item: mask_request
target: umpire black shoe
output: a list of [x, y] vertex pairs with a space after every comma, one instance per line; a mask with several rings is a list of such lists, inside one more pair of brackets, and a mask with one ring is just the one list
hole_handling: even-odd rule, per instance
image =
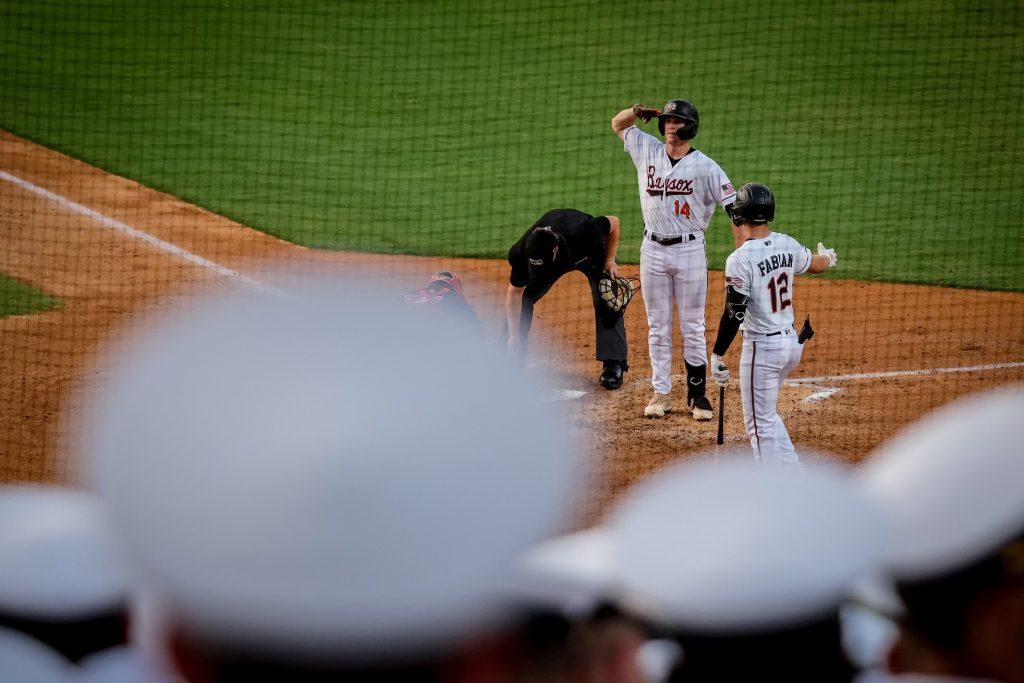
[[605, 361], [603, 371], [599, 379], [599, 384], [609, 390], [614, 390], [621, 387], [623, 376], [623, 372], [627, 369], [624, 363], [620, 361]]
[[707, 397], [702, 395], [702, 396], [691, 397], [688, 402], [692, 412], [693, 419], [699, 421], [710, 421], [713, 417], [713, 412], [712, 407]]

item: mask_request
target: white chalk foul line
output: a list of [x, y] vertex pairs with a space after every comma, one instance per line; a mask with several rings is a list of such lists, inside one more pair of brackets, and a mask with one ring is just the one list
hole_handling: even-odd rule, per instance
[[0, 170], [0, 178], [36, 195], [55, 203], [66, 209], [92, 219], [102, 225], [134, 239], [140, 240], [160, 250], [178, 257], [188, 262], [209, 270], [222, 277], [233, 278], [251, 287], [264, 291], [280, 293], [280, 291], [255, 279], [199, 256], [178, 246], [160, 239], [76, 202], [9, 173]]
[[1009, 362], [1003, 363], [956, 367], [922, 369], [836, 375], [830, 375], [814, 377], [791, 379], [787, 380], [785, 384], [796, 385], [817, 384], [829, 382], [837, 382], [870, 379], [877, 379], [955, 373], [985, 371], [1024, 367], [1024, 362]]

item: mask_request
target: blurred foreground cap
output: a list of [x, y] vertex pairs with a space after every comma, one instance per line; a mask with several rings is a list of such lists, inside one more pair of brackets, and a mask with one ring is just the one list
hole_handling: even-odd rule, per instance
[[58, 653], [45, 645], [19, 632], [0, 627], [0, 675], [3, 681], [22, 683], [67, 683], [76, 680], [74, 667]]
[[571, 616], [585, 616], [614, 594], [616, 576], [614, 564], [614, 551], [610, 531], [602, 526], [547, 540], [531, 548], [518, 563], [513, 593], [520, 601], [540, 607], [552, 608]]
[[127, 608], [129, 585], [128, 568], [120, 551], [104, 507], [96, 495], [85, 491], [53, 486], [31, 485], [0, 486], [0, 612], [30, 619], [71, 620], [94, 616], [103, 612]]
[[402, 306], [396, 293], [352, 282], [345, 286], [322, 283], [284, 297], [237, 297], [206, 302], [147, 336], [155, 340], [133, 349], [101, 394], [89, 446], [98, 485], [107, 498], [145, 578], [162, 588], [180, 620], [207, 639], [278, 654], [349, 660], [428, 656], [489, 625], [502, 609], [499, 596], [516, 556], [559, 526], [573, 493], [577, 461], [568, 444], [574, 443], [530, 385], [495, 348], [481, 346], [476, 336], [450, 320], [439, 321]]
[[877, 514], [863, 501], [843, 468], [810, 463], [800, 471], [790, 472], [760, 468], [747, 461], [745, 455], [714, 460], [702, 459], [673, 466], [641, 483], [625, 498], [612, 519], [621, 568], [624, 599], [632, 611], [673, 629], [709, 635], [740, 635], [769, 631], [814, 621], [837, 609], [854, 578], [875, 565], [879, 550]]
[[889, 529], [886, 562], [898, 580], [915, 580], [941, 575], [972, 563], [1024, 531], [1024, 452], [1018, 427], [1024, 416], [1024, 388], [1016, 386], [962, 399], [928, 414], [879, 447], [858, 470], [859, 483], [884, 512]]

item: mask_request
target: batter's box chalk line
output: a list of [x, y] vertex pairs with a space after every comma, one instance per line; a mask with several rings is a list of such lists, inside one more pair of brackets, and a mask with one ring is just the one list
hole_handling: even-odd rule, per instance
[[829, 375], [813, 377], [792, 379], [786, 381], [786, 386], [805, 386], [815, 389], [813, 393], [803, 399], [802, 402], [820, 402], [842, 391], [842, 387], [834, 387], [822, 386], [823, 383], [910, 377], [924, 377], [943, 374], [970, 372], [980, 372], [1024, 367], [1024, 362], [1008, 362], [1004, 363], [954, 367], [906, 370], [838, 375]]

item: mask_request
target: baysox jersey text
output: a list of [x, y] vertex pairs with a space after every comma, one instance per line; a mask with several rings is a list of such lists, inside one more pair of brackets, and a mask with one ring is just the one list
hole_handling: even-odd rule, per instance
[[673, 165], [661, 140], [633, 126], [624, 131], [624, 146], [636, 166], [642, 214], [647, 229], [665, 238], [692, 233], [702, 234], [708, 227], [716, 204], [726, 206], [735, 201], [735, 191], [724, 171], [716, 162], [699, 150], [693, 149]]
[[749, 239], [728, 257], [725, 271], [726, 285], [749, 297], [743, 324], [746, 333], [759, 334], [769, 334], [794, 326], [793, 300], [795, 276], [806, 272], [811, 262], [811, 252], [790, 236], [772, 231], [766, 238]]

